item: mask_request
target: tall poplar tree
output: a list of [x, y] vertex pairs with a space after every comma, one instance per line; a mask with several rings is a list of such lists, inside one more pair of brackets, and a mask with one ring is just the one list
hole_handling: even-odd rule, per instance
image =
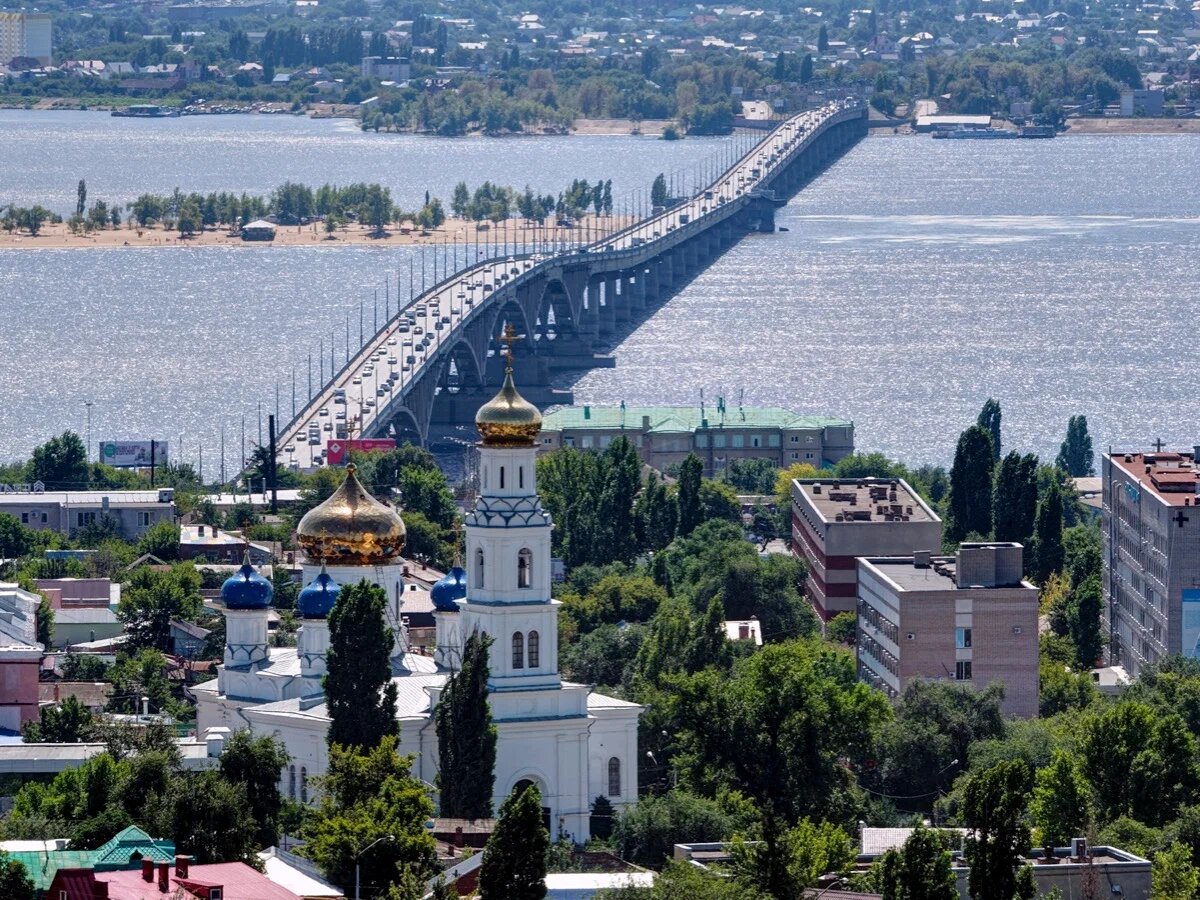
[[677, 505], [678, 503], [676, 536], [684, 537], [688, 535], [703, 521], [704, 512], [700, 494], [702, 480], [703, 464], [699, 457], [690, 453], [681, 464], [678, 482]]
[[385, 736], [398, 736], [399, 729], [395, 713], [397, 689], [391, 678], [390, 652], [394, 641], [394, 631], [385, 625], [386, 594], [383, 589], [363, 579], [357, 584], [343, 588], [329, 616], [330, 647], [327, 653], [327, 671], [323, 683], [331, 723], [327, 736], [329, 745], [365, 749], [375, 748]]
[[536, 786], [530, 785], [522, 791], [514, 790], [502, 805], [496, 826], [485, 847], [478, 885], [481, 900], [542, 900], [546, 895], [546, 855], [550, 842], [543, 821], [540, 793]]
[[992, 451], [993, 461], [999, 461], [1001, 453], [1001, 423], [1002, 413], [1000, 403], [990, 397], [984, 404], [978, 417], [977, 424], [987, 432], [992, 440]]
[[968, 887], [971, 900], [1030, 900], [1036, 891], [1031, 868], [1021, 859], [1030, 849], [1031, 836], [1025, 813], [1030, 777], [1029, 767], [1023, 759], [1004, 762], [970, 776], [967, 780], [963, 796], [963, 819], [970, 832], [964, 854], [970, 867]]
[[1061, 446], [1055, 464], [1073, 477], [1085, 477], [1092, 474], [1094, 457], [1092, 440], [1089, 433], [1086, 416], [1078, 415], [1070, 418], [1065, 439]]
[[946, 538], [952, 542], [960, 542], [971, 533], [988, 534], [992, 526], [992, 491], [993, 445], [989, 433], [978, 424], [964, 430], [959, 439], [950, 476], [951, 480]]
[[1061, 491], [1057, 480], [1052, 480], [1038, 506], [1035, 525], [1034, 544], [1034, 559], [1033, 574], [1040, 584], [1045, 582], [1051, 574], [1062, 570], [1064, 562], [1063, 523], [1063, 501]]
[[633, 506], [641, 484], [640, 474], [641, 464], [637, 451], [629, 440], [623, 436], [611, 443], [602, 456], [600, 470], [602, 481], [597, 512], [603, 542], [609, 559], [622, 562], [631, 562], [638, 550]]
[[1016, 451], [1010, 451], [1001, 462], [997, 471], [993, 499], [993, 528], [995, 540], [1028, 543], [1033, 533], [1037, 506], [1038, 478], [1038, 458], [1032, 454], [1021, 455]]
[[488, 699], [489, 651], [492, 641], [487, 635], [474, 631], [465, 643], [461, 669], [449, 678], [434, 714], [439, 752], [439, 773], [437, 779], [440, 795], [440, 815], [449, 818], [481, 819], [491, 817], [497, 736]]

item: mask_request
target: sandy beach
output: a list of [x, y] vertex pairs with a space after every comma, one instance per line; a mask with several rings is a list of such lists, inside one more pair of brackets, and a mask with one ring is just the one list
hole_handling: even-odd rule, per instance
[[586, 217], [573, 228], [531, 225], [515, 218], [499, 225], [450, 219], [440, 228], [426, 232], [415, 230], [407, 232], [393, 225], [383, 237], [373, 234], [368, 226], [352, 224], [339, 228], [331, 240], [321, 223], [278, 227], [274, 241], [246, 241], [222, 228], [210, 230], [182, 239], [178, 232], [155, 227], [143, 229], [117, 228], [76, 235], [71, 233], [65, 224], [45, 225], [36, 238], [26, 233], [0, 231], [0, 249], [110, 249], [160, 247], [180, 248], [221, 246], [266, 249], [278, 246], [293, 247], [301, 246], [320, 247], [355, 245], [382, 247], [452, 243], [467, 244], [495, 242], [512, 243], [560, 240], [564, 241], [595, 240], [601, 232], [621, 228], [621, 216]]

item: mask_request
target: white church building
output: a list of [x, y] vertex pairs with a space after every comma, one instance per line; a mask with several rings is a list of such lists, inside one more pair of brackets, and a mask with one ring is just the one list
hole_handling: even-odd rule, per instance
[[280, 738], [291, 758], [281, 782], [285, 796], [312, 801], [308, 780], [326, 772], [328, 712], [321, 684], [330, 637], [326, 617], [341, 587], [366, 579], [387, 591], [387, 620], [396, 637], [391, 656], [400, 728], [400, 753], [415, 754], [414, 775], [434, 786], [439, 756], [432, 712], [470, 634], [477, 630], [491, 636], [489, 698], [498, 734], [493, 804], [496, 810], [516, 785], [531, 781], [539, 787], [554, 839], [563, 835], [581, 843], [589, 837], [590, 804], [603, 795], [618, 809], [637, 801], [638, 791], [637, 727], [641, 707], [563, 680], [558, 669], [558, 602], [551, 597], [551, 520], [536, 491], [536, 441], [542, 417], [514, 388], [510, 356], [502, 391], [475, 416], [480, 436], [480, 496], [465, 522], [467, 572], [456, 567], [432, 589], [436, 624], [435, 656], [413, 654], [404, 623], [404, 524], [395, 510], [376, 501], [360, 484], [351, 465], [340, 489], [301, 520], [296, 538], [305, 552], [304, 587], [296, 607], [303, 620], [296, 647], [269, 647], [266, 633], [272, 586], [248, 564], [221, 588], [227, 623], [227, 645], [217, 678], [196, 687], [198, 732], [222, 726]]

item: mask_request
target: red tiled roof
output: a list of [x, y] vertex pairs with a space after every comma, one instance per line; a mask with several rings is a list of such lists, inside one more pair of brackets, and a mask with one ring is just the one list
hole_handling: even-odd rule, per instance
[[[189, 866], [188, 879], [176, 879], [174, 865], [170, 869], [168, 898], [178, 889], [182, 889], [184, 896], [190, 899], [199, 896], [185, 889], [183, 884], [221, 885], [224, 889], [223, 900], [300, 900], [299, 896], [272, 882], [264, 875], [243, 863], [235, 862]], [[163, 900], [164, 895], [158, 889], [156, 870], [154, 882], [143, 881], [141, 870], [131, 871], [97, 872], [95, 876], [98, 881], [106, 881], [109, 886], [109, 900]]]

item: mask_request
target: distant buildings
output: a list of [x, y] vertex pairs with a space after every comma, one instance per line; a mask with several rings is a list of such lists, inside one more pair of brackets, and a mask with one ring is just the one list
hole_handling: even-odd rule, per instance
[[1135, 679], [1145, 665], [1178, 653], [1191, 658], [1200, 657], [1200, 507], [1200, 468], [1195, 464], [1200, 447], [1190, 452], [1105, 453], [1101, 471], [1103, 490], [1104, 574], [1110, 664], [1122, 666]]
[[387, 81], [409, 81], [411, 68], [409, 57], [391, 57], [367, 56], [362, 58], [360, 71], [363, 78], [377, 78]]
[[940, 551], [942, 539], [942, 520], [904, 480], [875, 478], [844, 480], [829, 478], [793, 480], [792, 487], [792, 525], [791, 546], [794, 554], [804, 559], [808, 569], [804, 590], [819, 616], [826, 621], [836, 613], [856, 610], [857, 557], [909, 556], [918, 551]]
[[252, 563], [262, 565], [271, 561], [272, 555], [269, 547], [252, 543], [241, 533], [223, 529], [215, 525], [200, 524], [180, 526], [180, 559], [225, 564], [240, 563], [248, 551]]
[[14, 516], [26, 527], [35, 530], [51, 530], [73, 538], [81, 528], [96, 524], [106, 517], [114, 522], [121, 536], [127, 540], [134, 540], [159, 521], [173, 521], [175, 513], [174, 490], [170, 488], [135, 491], [46, 491], [36, 484], [13, 492], [0, 493], [0, 511]]
[[806, 462], [818, 467], [834, 463], [853, 452], [853, 423], [847, 420], [820, 416], [805, 416], [777, 408], [726, 407], [720, 399], [715, 406], [704, 407], [608, 407], [574, 406], [561, 408], [545, 414], [540, 439], [544, 450], [572, 447], [583, 449], [603, 449], [618, 437], [625, 436], [635, 445], [643, 462], [660, 471], [694, 453], [704, 462], [706, 476], [720, 473], [732, 459], [762, 458], [782, 468], [796, 462]]
[[38, 718], [38, 687], [42, 648], [37, 639], [36, 612], [41, 600], [39, 596], [23, 590], [13, 583], [0, 583], [0, 732], [19, 732], [25, 723]]
[[59, 579], [38, 579], [36, 589], [47, 597], [55, 615], [54, 644], [59, 647], [114, 638], [124, 634], [124, 629], [115, 612], [120, 596], [120, 584], [114, 584], [107, 578], [63, 578]]
[[88, 868], [59, 868], [46, 896], [64, 900], [144, 900], [148, 897], [169, 897], [181, 900], [217, 900], [254, 897], [258, 900], [301, 900], [300, 896], [242, 862], [192, 864], [188, 856], [176, 856], [174, 863], [157, 861], [151, 857], [142, 858], [139, 869], [110, 871]]
[[52, 57], [52, 23], [50, 13], [0, 11], [0, 65], [6, 65], [14, 60], [27, 59], [35, 60], [41, 66], [49, 65]]
[[949, 681], [981, 689], [996, 681], [1005, 687], [1004, 714], [1031, 718], [1038, 713], [1039, 675], [1038, 589], [1023, 580], [1023, 547], [1014, 543], [963, 543], [955, 557], [935, 557], [925, 551], [902, 557], [860, 559], [858, 563], [858, 670], [860, 679], [897, 699], [911, 680]]
[[1120, 109], [1122, 117], [1161, 117], [1164, 112], [1164, 92], [1160, 90], [1125, 90], [1121, 92]]

